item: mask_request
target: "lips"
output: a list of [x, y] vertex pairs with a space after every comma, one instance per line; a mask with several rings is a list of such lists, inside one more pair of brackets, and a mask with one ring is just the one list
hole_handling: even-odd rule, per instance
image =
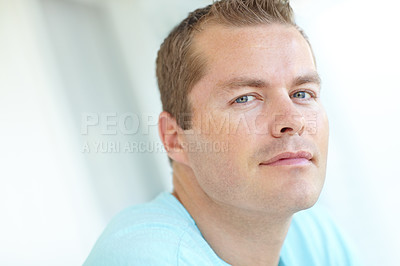
[[268, 160], [264, 162], [260, 163], [260, 165], [276, 166], [281, 165], [300, 165], [309, 164], [313, 156], [310, 152], [304, 151], [300, 151], [296, 152], [286, 152], [279, 154]]

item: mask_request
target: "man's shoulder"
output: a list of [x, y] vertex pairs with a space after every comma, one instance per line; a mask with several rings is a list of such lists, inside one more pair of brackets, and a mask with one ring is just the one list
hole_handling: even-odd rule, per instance
[[200, 232], [196, 226], [194, 221], [182, 205], [169, 193], [163, 192], [151, 202], [127, 208], [114, 217], [108, 225], [96, 243], [84, 265], [175, 265], [191, 257], [198, 256], [198, 260], [206, 260], [210, 255], [210, 251], [208, 246], [203, 239]]
[[293, 219], [289, 233], [295, 235], [301, 234], [305, 237], [310, 240], [314, 243], [320, 241], [326, 244], [343, 244], [343, 236], [330, 214], [323, 206], [318, 205], [306, 210], [299, 212], [294, 215]]
[[147, 203], [129, 207], [117, 214], [111, 221], [104, 232], [104, 234], [125, 234], [129, 232], [138, 231], [138, 230], [142, 232], [149, 228], [151, 229], [158, 228], [177, 231], [184, 230], [195, 223], [189, 214], [171, 193], [163, 192], [153, 200]]
[[358, 265], [353, 259], [347, 242], [327, 211], [322, 206], [315, 206], [313, 208], [296, 213], [294, 216], [282, 250], [282, 254], [286, 261], [290, 262], [289, 265]]

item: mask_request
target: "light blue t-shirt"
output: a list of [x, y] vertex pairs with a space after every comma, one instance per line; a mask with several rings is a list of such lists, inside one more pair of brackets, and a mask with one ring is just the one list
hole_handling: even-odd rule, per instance
[[[107, 227], [96, 243], [84, 264], [86, 266], [138, 265], [142, 266], [171, 265], [229, 265], [216, 255], [204, 238], [190, 215], [183, 206], [172, 194], [164, 192], [151, 202], [141, 205], [128, 208], [117, 215]], [[345, 266], [356, 265], [341, 236], [332, 222], [322, 211], [313, 208], [294, 215], [289, 231], [281, 251], [279, 266]]]

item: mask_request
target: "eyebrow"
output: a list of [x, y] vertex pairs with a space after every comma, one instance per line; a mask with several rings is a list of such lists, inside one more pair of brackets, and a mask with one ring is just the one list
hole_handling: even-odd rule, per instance
[[219, 83], [217, 86], [223, 89], [229, 90], [232, 89], [243, 87], [253, 87], [257, 88], [268, 87], [268, 82], [256, 78], [238, 77], [239, 78], [235, 78], [228, 80], [229, 81]]
[[[268, 82], [264, 80], [256, 78], [238, 77], [239, 78], [234, 78], [229, 80], [226, 82], [222, 82], [219, 84], [217, 86], [225, 90], [229, 90], [244, 87], [265, 88], [269, 86]], [[294, 78], [292, 82], [292, 86], [298, 86], [309, 83], [313, 83], [317, 85], [321, 85], [321, 79], [317, 72], [313, 72], [308, 74], [298, 76]]]
[[317, 72], [315, 72], [308, 74], [299, 76], [295, 78], [292, 85], [294, 86], [298, 86], [309, 83], [313, 83], [317, 85], [320, 85], [321, 83], [321, 79]]

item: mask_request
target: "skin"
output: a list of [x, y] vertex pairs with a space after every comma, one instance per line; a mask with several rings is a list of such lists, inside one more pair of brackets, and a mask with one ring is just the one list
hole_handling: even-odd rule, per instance
[[[315, 64], [310, 47], [298, 31], [292, 26], [274, 24], [246, 27], [228, 27], [220, 25], [209, 25], [194, 38], [194, 47], [207, 61], [207, 72], [190, 92], [189, 99], [193, 112], [191, 130], [182, 130], [168, 112], [161, 113], [159, 120], [159, 133], [169, 156], [174, 160], [173, 169], [174, 194], [191, 214], [206, 240], [220, 258], [233, 265], [278, 265], [280, 251], [294, 213], [313, 206], [319, 197], [325, 179], [328, 138], [328, 121], [320, 99], [320, 87]], [[287, 161], [282, 165], [268, 165], [267, 161], [284, 152], [300, 152], [308, 152], [313, 157], [309, 160]]]

